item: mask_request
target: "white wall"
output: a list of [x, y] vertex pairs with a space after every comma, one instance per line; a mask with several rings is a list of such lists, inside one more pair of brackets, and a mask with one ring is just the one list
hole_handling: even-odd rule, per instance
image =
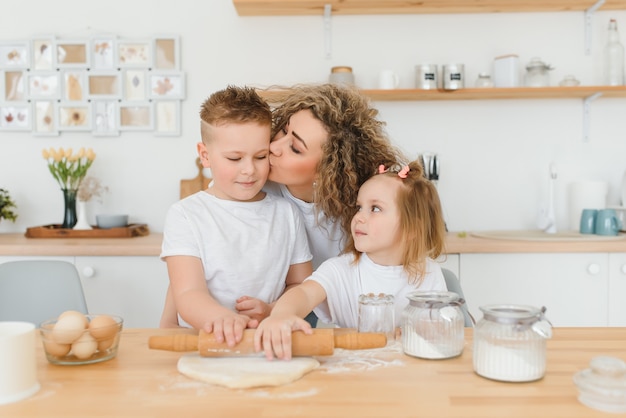
[[[524, 65], [535, 55], [557, 68], [552, 73], [553, 85], [570, 73], [587, 85], [601, 84], [602, 50], [609, 18], [616, 17], [626, 43], [626, 12], [596, 12], [593, 21], [593, 52], [589, 57], [584, 54], [583, 12], [451, 15], [333, 16], [332, 20], [332, 59], [325, 58], [323, 17], [238, 17], [230, 0], [193, 1], [113, 0], [98, 3], [78, 0], [24, 0], [12, 3], [11, 12], [3, 14], [0, 26], [0, 40], [27, 39], [39, 34], [53, 34], [63, 38], [87, 37], [104, 31], [124, 37], [143, 37], [159, 34], [177, 34], [181, 36], [182, 68], [187, 74], [187, 98], [182, 105], [182, 136], [162, 138], [148, 133], [125, 132], [115, 138], [95, 138], [87, 133], [66, 132], [57, 137], [35, 137], [25, 132], [0, 132], [0, 187], [8, 188], [20, 208], [17, 223], [1, 222], [0, 232], [23, 232], [27, 227], [62, 222], [63, 198], [40, 153], [43, 147], [92, 147], [99, 156], [88, 174], [99, 177], [111, 190], [102, 204], [92, 202], [90, 212], [129, 212], [132, 221], [148, 223], [152, 231], [161, 231], [166, 210], [177, 199], [179, 179], [195, 177], [195, 144], [198, 140], [198, 106], [210, 93], [231, 84], [265, 85], [325, 81], [332, 65], [352, 65], [359, 86], [375, 89], [377, 74], [383, 68], [395, 69], [401, 76], [401, 87], [414, 87], [414, 65], [422, 63], [465, 63], [467, 84], [472, 85], [479, 72], [490, 71], [494, 56], [516, 52]], [[424, 151], [438, 152], [443, 166], [439, 186], [450, 230], [535, 228], [535, 217], [547, 198], [549, 161], [556, 161], [559, 175], [556, 188], [558, 225], [563, 229], [568, 227], [567, 186], [571, 181], [587, 179], [604, 180], [610, 182], [609, 204], [619, 204], [619, 189], [626, 166], [626, 98], [598, 99], [591, 105], [591, 142], [582, 142], [582, 99], [478, 101], [376, 102], [393, 140], [412, 156]]]

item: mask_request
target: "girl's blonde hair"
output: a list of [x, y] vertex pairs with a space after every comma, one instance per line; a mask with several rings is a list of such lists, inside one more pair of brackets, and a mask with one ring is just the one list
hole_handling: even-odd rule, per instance
[[287, 125], [291, 116], [301, 110], [308, 109], [322, 122], [328, 134], [328, 139], [322, 146], [322, 157], [317, 166], [318, 175], [315, 186], [314, 205], [317, 213], [323, 212], [328, 219], [339, 223], [346, 235], [350, 235], [350, 225], [359, 188], [368, 179], [379, 164], [390, 165], [397, 162], [406, 161], [399, 149], [393, 146], [383, 129], [385, 124], [377, 119], [378, 111], [370, 105], [369, 100], [355, 88], [326, 84], [319, 85], [297, 85], [290, 88], [281, 88], [283, 94], [276, 97], [279, 106], [273, 111], [273, 121], [272, 138]]
[[[401, 233], [400, 243], [403, 247], [402, 261], [404, 269], [413, 283], [420, 284], [426, 272], [426, 258], [436, 259], [444, 253], [446, 230], [439, 197], [437, 190], [433, 183], [424, 177], [423, 168], [419, 161], [414, 161], [408, 164], [409, 169], [405, 178], [398, 177], [398, 167], [393, 167], [381, 175], [397, 178], [403, 184], [398, 190], [396, 201], [399, 212], [399, 225]], [[351, 234], [347, 244], [348, 250], [353, 253], [357, 262], [361, 254], [355, 247]]]

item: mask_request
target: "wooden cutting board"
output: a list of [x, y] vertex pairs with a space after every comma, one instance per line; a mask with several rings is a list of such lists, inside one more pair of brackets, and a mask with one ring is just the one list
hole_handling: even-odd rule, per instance
[[195, 163], [197, 167], [198, 171], [197, 176], [191, 179], [182, 179], [180, 182], [180, 200], [199, 191], [206, 189], [211, 180], [211, 178], [204, 176], [203, 171], [204, 168], [200, 162], [200, 158], [196, 158]]

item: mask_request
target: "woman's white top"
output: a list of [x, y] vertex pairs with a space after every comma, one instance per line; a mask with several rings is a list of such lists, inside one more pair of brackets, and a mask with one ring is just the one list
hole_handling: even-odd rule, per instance
[[271, 182], [267, 182], [263, 190], [271, 194], [282, 196], [294, 205], [300, 212], [304, 221], [309, 243], [309, 247], [313, 256], [312, 262], [314, 271], [325, 261], [340, 254], [343, 248], [344, 243], [343, 239], [344, 235], [339, 223], [329, 221], [322, 212], [316, 217], [313, 203], [306, 202], [293, 196], [285, 186], [281, 184]]

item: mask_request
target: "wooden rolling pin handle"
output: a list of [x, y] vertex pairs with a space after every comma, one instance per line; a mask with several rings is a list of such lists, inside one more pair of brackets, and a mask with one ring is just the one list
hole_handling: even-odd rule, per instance
[[353, 332], [349, 333], [338, 333], [334, 335], [334, 347], [353, 350], [366, 349], [385, 347], [387, 343], [387, 338], [385, 334], [381, 333], [366, 333]]
[[198, 351], [198, 336], [189, 334], [177, 334], [179, 335], [157, 336], [150, 336], [148, 344], [150, 349], [156, 349], [179, 352], [192, 351]]

